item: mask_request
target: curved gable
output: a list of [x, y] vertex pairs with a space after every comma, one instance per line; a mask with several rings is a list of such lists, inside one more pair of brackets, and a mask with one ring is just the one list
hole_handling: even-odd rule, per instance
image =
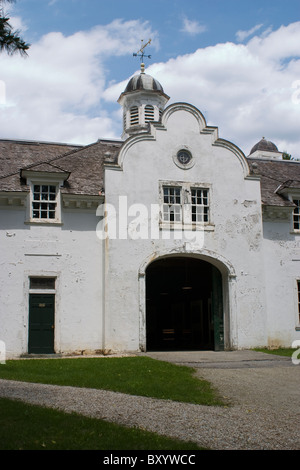
[[217, 127], [207, 125], [206, 120], [201, 111], [191, 104], [182, 102], [170, 104], [162, 114], [160, 122], [153, 122], [149, 123], [148, 131], [128, 138], [121, 149], [118, 158], [118, 165], [122, 167], [128, 151], [134, 145], [142, 141], [157, 140], [157, 133], [166, 131], [184, 134], [187, 141], [189, 138], [189, 134], [200, 135], [211, 135], [211, 146], [221, 147], [230, 151], [236, 156], [242, 168], [244, 177], [250, 176], [250, 170], [246, 156], [241, 149], [231, 142], [224, 139], [219, 138]]

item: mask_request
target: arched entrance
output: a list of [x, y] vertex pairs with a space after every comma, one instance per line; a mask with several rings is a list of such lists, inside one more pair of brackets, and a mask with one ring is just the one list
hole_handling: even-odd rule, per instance
[[194, 258], [177, 256], [161, 258], [151, 263], [146, 270], [146, 347], [147, 351], [156, 350], [220, 350], [224, 349], [222, 278], [220, 271], [209, 262]]

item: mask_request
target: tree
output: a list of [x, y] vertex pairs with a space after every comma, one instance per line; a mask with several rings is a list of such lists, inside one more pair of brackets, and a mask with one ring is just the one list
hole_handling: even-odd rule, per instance
[[0, 52], [4, 51], [11, 55], [18, 52], [22, 55], [27, 55], [27, 50], [29, 49], [30, 45], [23, 40], [20, 36], [18, 31], [13, 31], [13, 29], [9, 22], [9, 18], [7, 16], [4, 11], [3, 4], [5, 2], [12, 3], [16, 0], [0, 0]]
[[282, 159], [285, 160], [293, 160], [292, 156], [285, 151], [282, 153]]

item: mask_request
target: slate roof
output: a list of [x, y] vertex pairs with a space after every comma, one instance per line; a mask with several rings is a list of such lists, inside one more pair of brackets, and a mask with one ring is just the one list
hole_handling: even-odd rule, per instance
[[280, 194], [280, 190], [284, 187], [289, 187], [295, 189], [300, 189], [300, 162], [285, 160], [262, 160], [247, 158], [250, 168], [252, 174], [260, 176], [261, 182], [261, 196], [263, 205], [286, 207], [293, 206], [295, 205], [282, 194]]
[[26, 182], [21, 176], [21, 171], [25, 170], [49, 172], [62, 171], [70, 174], [61, 191], [68, 194], [99, 195], [99, 191], [103, 190], [103, 176], [104, 160], [107, 159], [114, 163], [122, 143], [121, 141], [100, 140], [97, 142], [87, 146], [83, 146], [53, 143], [0, 140], [0, 191], [27, 191], [30, 189], [26, 186]]
[[[56, 171], [70, 173], [62, 189], [63, 193], [82, 195], [93, 195], [98, 196], [100, 191], [104, 189], [104, 161], [114, 164], [123, 142], [111, 140], [100, 140], [92, 144], [85, 146], [66, 144], [39, 142], [4, 140], [0, 140], [0, 191], [28, 191], [29, 189], [21, 175], [21, 170], [52, 172]], [[286, 160], [263, 160], [247, 158], [250, 168], [251, 174], [260, 176], [261, 182], [261, 191], [262, 203], [265, 205], [287, 207], [294, 205], [290, 202], [281, 191], [287, 187], [300, 190], [300, 163]]]

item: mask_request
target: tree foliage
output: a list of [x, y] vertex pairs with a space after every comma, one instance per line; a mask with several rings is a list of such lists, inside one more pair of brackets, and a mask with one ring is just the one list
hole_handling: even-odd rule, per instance
[[30, 45], [23, 40], [20, 36], [19, 31], [14, 31], [12, 27], [9, 22], [9, 19], [4, 11], [3, 3], [7, 2], [10, 3], [14, 3], [15, 0], [0, 0], [0, 52], [6, 52], [10, 55], [14, 54], [14, 53], [18, 52], [22, 55], [27, 55], [27, 50], [29, 49]]
[[292, 156], [285, 151], [284, 151], [282, 155], [282, 159], [285, 160], [293, 160]]

